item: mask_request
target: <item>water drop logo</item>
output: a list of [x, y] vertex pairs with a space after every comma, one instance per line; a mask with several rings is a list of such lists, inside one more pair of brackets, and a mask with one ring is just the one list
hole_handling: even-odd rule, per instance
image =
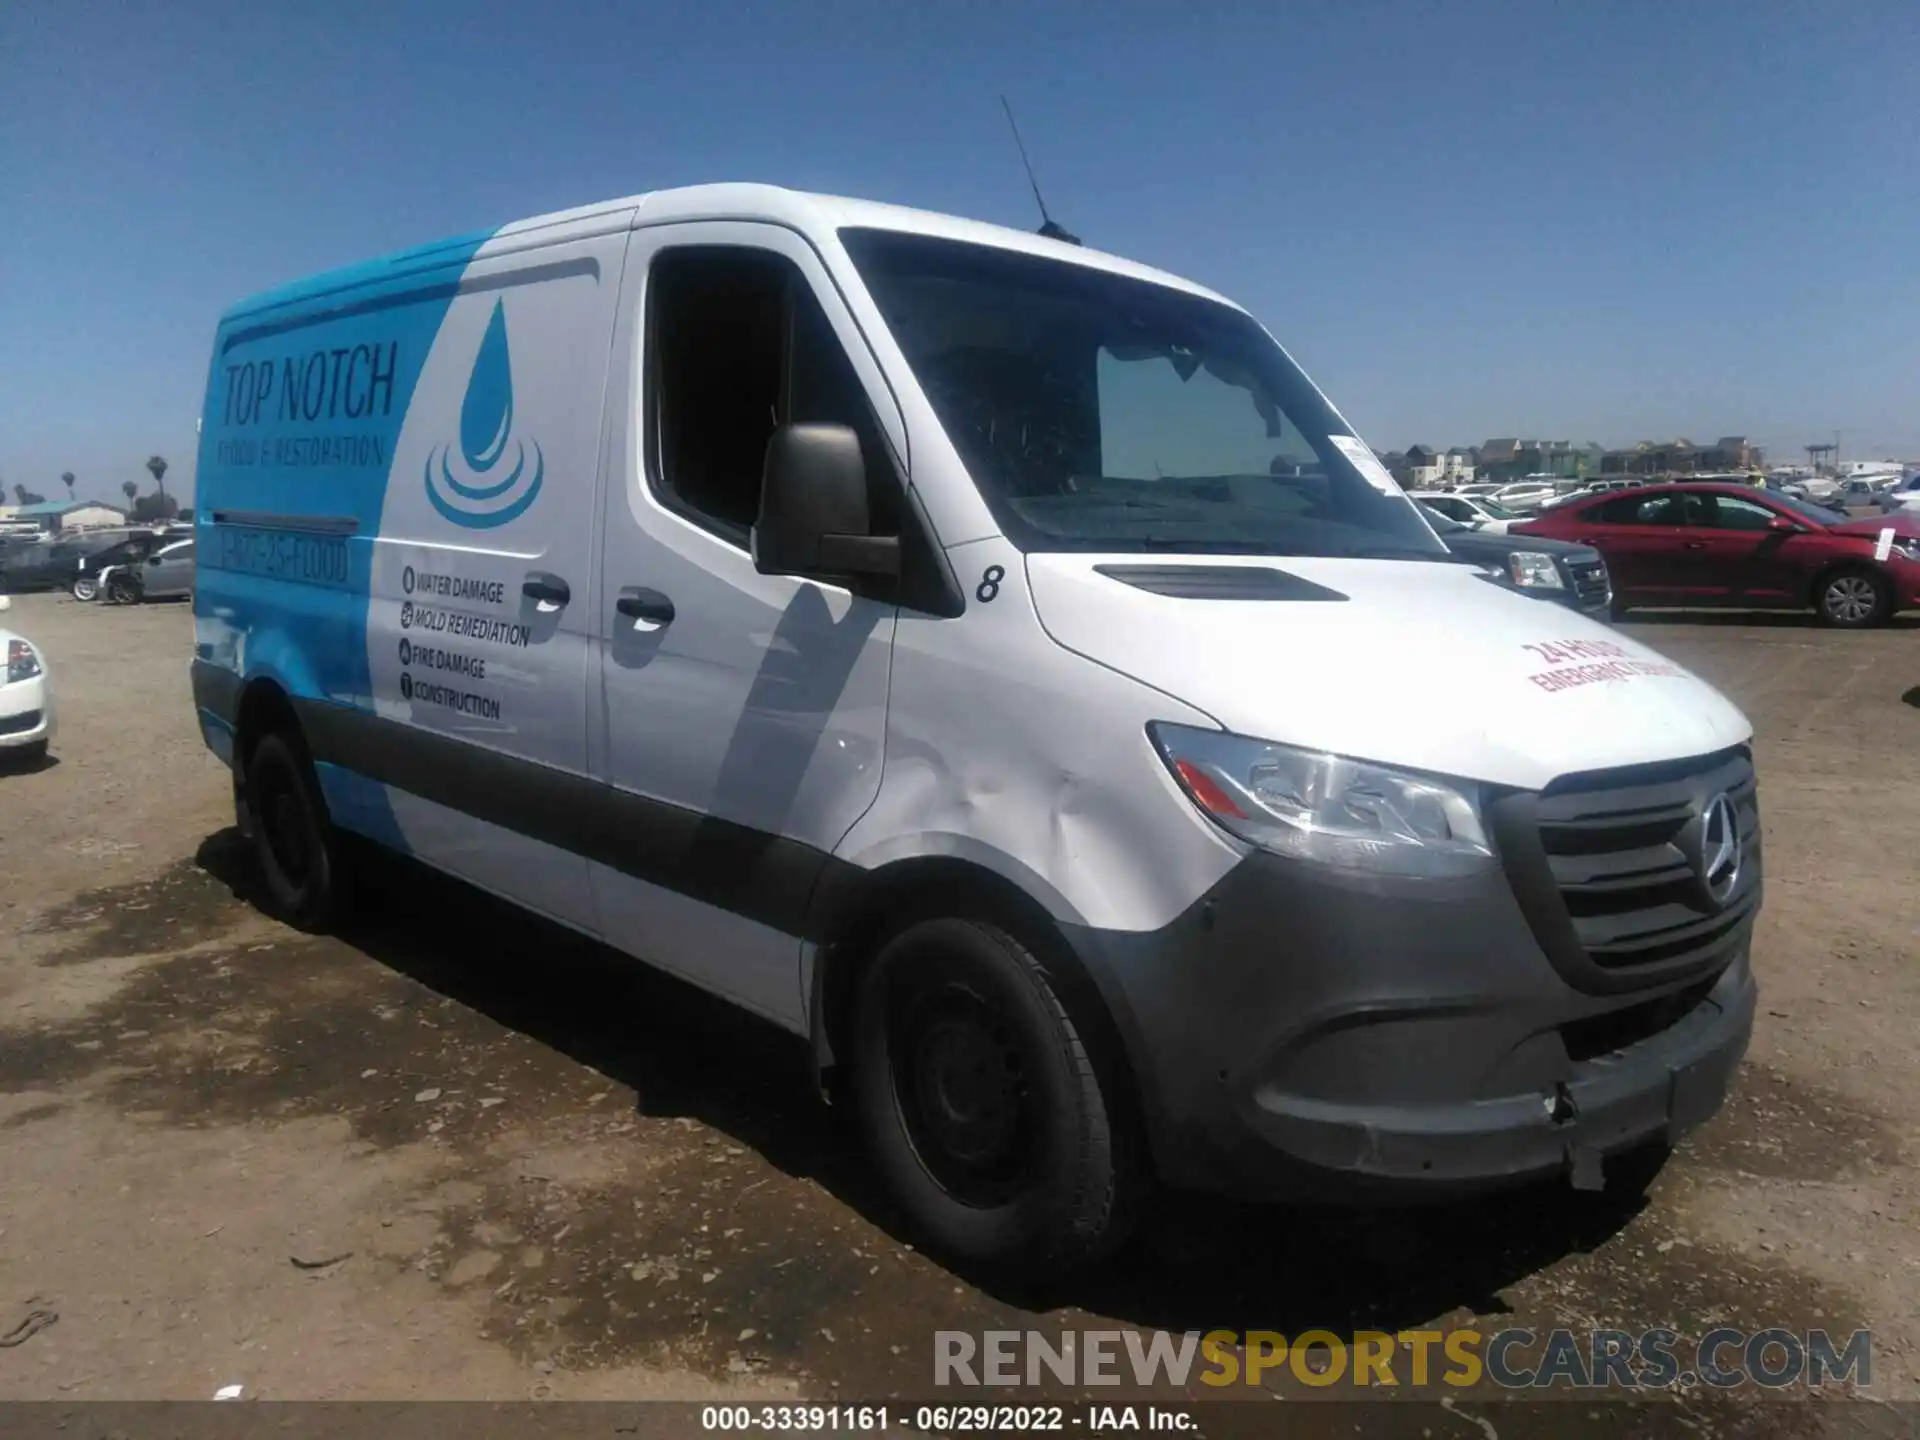
[[497, 300], [473, 366], [461, 408], [458, 468], [451, 445], [439, 445], [426, 459], [424, 478], [429, 501], [444, 518], [464, 528], [485, 529], [507, 524], [525, 512], [538, 497], [544, 478], [544, 455], [538, 443], [514, 437], [514, 403], [510, 352], [503, 301]]

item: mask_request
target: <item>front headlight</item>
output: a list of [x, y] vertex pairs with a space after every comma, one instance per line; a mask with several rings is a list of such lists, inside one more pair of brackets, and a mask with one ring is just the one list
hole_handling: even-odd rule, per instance
[[1426, 877], [1463, 876], [1484, 868], [1492, 859], [1474, 786], [1226, 733], [1157, 722], [1149, 726], [1150, 737], [1184, 791], [1206, 816], [1235, 837], [1281, 855], [1370, 873]]
[[1565, 583], [1552, 556], [1544, 553], [1521, 551], [1508, 556], [1508, 570], [1513, 583], [1521, 588], [1538, 589], [1565, 589]]
[[15, 639], [8, 642], [6, 679], [8, 683], [30, 679], [42, 673], [42, 668], [39, 658], [31, 645], [22, 640]]

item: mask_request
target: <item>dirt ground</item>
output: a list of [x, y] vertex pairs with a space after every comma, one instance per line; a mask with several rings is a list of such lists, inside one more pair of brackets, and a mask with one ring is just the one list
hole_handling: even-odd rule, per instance
[[[1920, 1398], [1920, 909], [1911, 883], [1920, 842], [1917, 627], [1850, 635], [1776, 616], [1640, 621], [1625, 628], [1726, 689], [1756, 723], [1770, 887], [1755, 946], [1762, 1007], [1751, 1057], [1726, 1111], [1681, 1150], [1642, 1209], [1532, 1194], [1427, 1214], [1330, 1217], [1175, 1200], [1120, 1263], [1047, 1295], [985, 1290], [908, 1247], [832, 1113], [811, 1097], [801, 1048], [758, 1022], [445, 881], [400, 870], [375, 912], [342, 938], [303, 938], [251, 906], [223, 770], [200, 746], [187, 689], [191, 618], [183, 606], [111, 608], [20, 597], [6, 622], [44, 647], [57, 681], [63, 731], [46, 766], [0, 775], [0, 1336], [35, 1309], [59, 1319], [0, 1353], [0, 1399], [206, 1398], [230, 1383], [259, 1398], [925, 1397], [935, 1329], [1400, 1329], [1455, 1324], [1647, 1328], [1873, 1328], [1875, 1393]], [[1408, 1434], [1480, 1434], [1458, 1412], [1407, 1406]]]

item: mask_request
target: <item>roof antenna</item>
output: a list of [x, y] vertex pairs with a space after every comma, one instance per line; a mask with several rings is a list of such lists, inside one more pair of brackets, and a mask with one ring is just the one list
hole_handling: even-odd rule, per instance
[[1026, 148], [1022, 139], [1006, 96], [1002, 94], [1000, 98], [1021, 157], [1043, 221], [1037, 232], [1041, 236], [1077, 246], [1082, 244], [1080, 238], [1070, 233], [1051, 218], [1040, 191]]

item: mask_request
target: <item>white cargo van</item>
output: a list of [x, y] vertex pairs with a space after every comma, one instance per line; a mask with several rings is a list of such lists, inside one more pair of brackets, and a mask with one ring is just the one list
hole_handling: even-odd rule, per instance
[[723, 996], [810, 1042], [829, 1093], [850, 1099], [891, 1188], [928, 1239], [957, 1257], [1067, 1265], [1113, 1245], [1147, 1180], [1258, 1197], [1420, 1197], [1557, 1175], [1593, 1188], [1618, 1157], [1651, 1155], [1718, 1108], [1751, 1031], [1749, 939], [1761, 896], [1760, 836], [1747, 720], [1708, 685], [1633, 641], [1455, 562], [1349, 425], [1251, 316], [1193, 283], [1051, 239], [881, 205], [728, 184], [652, 194], [524, 222], [306, 281], [238, 305], [219, 323], [198, 463], [195, 701], [277, 905], [299, 923], [324, 924], [341, 889], [344, 835], [403, 852]]

